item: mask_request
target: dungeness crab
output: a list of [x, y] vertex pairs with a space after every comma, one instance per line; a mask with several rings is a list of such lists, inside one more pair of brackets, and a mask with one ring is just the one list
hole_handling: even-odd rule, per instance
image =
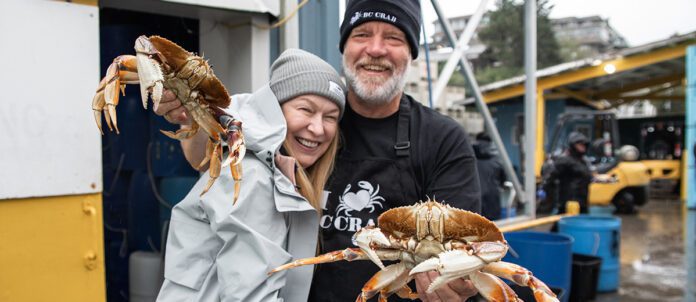
[[[468, 277], [483, 297], [490, 301], [521, 301], [510, 287], [497, 276], [510, 280], [520, 285], [530, 287], [533, 291], [536, 301], [558, 301], [554, 293], [528, 270], [515, 264], [500, 261], [508, 251], [508, 246], [502, 234], [495, 224], [478, 214], [448, 206], [435, 201], [427, 201], [410, 206], [390, 209], [379, 216], [378, 227], [371, 226], [358, 230], [353, 237], [353, 242], [360, 248], [348, 248], [344, 250], [331, 252], [312, 258], [299, 259], [274, 269], [269, 274], [299, 266], [338, 261], [371, 260], [381, 268], [365, 285], [356, 301], [365, 301], [379, 293], [379, 301], [386, 301], [390, 295], [395, 294], [402, 298], [415, 299], [419, 296], [409, 288], [407, 283], [414, 278], [412, 274], [434, 270], [440, 273], [426, 291], [431, 292], [457, 278]], [[384, 267], [381, 260], [395, 260], [400, 262]]]
[[[210, 179], [201, 195], [210, 188], [220, 173], [221, 167], [230, 165], [235, 184], [234, 202], [237, 199], [241, 177], [241, 168], [239, 164], [245, 153], [244, 141], [241, 122], [220, 110], [230, 105], [230, 98], [227, 91], [204, 59], [185, 50], [173, 42], [158, 36], [140, 36], [135, 43], [136, 55], [119, 55], [108, 68], [105, 76], [100, 82], [92, 103], [95, 120], [101, 132], [102, 128], [100, 115], [102, 111], [109, 129], [118, 131], [115, 108], [119, 101], [119, 89], [123, 92], [126, 84], [140, 84], [141, 96], [143, 105], [147, 110], [148, 94], [152, 99], [156, 109], [165, 89], [172, 91], [188, 111], [193, 121], [190, 129], [181, 129], [175, 132], [161, 131], [168, 137], [181, 140], [189, 138], [201, 128], [206, 132], [209, 138], [206, 149], [206, 156], [200, 166], [210, 163], [209, 173]], [[229, 156], [223, 161], [222, 139], [226, 140], [229, 150]]]

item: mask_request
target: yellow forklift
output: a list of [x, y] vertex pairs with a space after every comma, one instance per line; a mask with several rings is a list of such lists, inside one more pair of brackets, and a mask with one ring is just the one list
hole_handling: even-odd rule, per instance
[[[586, 158], [597, 178], [604, 181], [591, 183], [589, 190], [589, 206], [605, 206], [614, 205], [617, 213], [635, 213], [635, 206], [642, 206], [647, 202], [649, 197], [650, 177], [648, 167], [643, 163], [639, 161], [639, 153], [637, 147], [630, 145], [621, 146], [618, 133], [618, 125], [615, 113], [611, 111], [583, 111], [559, 114], [550, 142], [546, 151], [546, 158], [542, 171], [546, 170], [555, 158], [561, 155], [567, 147], [567, 137], [570, 132], [577, 131], [584, 134], [591, 142], [587, 151]], [[539, 208], [548, 208], [553, 199], [550, 195], [545, 204]]]
[[[658, 117], [647, 119], [640, 124], [640, 141], [638, 145], [641, 161], [648, 167], [651, 178], [651, 195], [656, 198], [673, 198], [678, 195], [682, 169], [682, 152], [684, 139], [683, 135], [684, 123], [684, 116], [674, 116], [672, 117]], [[635, 129], [623, 129], [632, 133], [635, 132]]]

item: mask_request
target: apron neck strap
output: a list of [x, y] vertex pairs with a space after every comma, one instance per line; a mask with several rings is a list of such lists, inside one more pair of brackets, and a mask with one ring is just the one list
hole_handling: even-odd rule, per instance
[[398, 114], [397, 130], [396, 139], [396, 143], [394, 147], [397, 157], [408, 157], [410, 154], [409, 127], [410, 115], [411, 114], [410, 107], [410, 103], [408, 99], [404, 96], [400, 100], [400, 104]]

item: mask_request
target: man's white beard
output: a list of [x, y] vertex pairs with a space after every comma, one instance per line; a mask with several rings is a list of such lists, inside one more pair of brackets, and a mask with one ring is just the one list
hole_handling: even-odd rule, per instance
[[353, 92], [357, 95], [360, 100], [368, 105], [378, 106], [387, 104], [399, 93], [403, 91], [406, 81], [406, 76], [410, 70], [410, 62], [406, 62], [405, 67], [401, 70], [394, 69], [393, 75], [380, 84], [381, 80], [374, 81], [370, 78], [360, 80], [353, 66], [351, 66], [346, 62], [345, 55], [343, 61], [343, 68], [347, 83]]

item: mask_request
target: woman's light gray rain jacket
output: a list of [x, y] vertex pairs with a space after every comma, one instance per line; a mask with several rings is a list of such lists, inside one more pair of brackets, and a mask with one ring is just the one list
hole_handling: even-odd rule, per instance
[[269, 271], [294, 259], [313, 257], [316, 251], [319, 226], [317, 212], [306, 200], [297, 193], [293, 184], [276, 166], [274, 158], [286, 136], [286, 123], [278, 101], [267, 84], [253, 94], [235, 95], [227, 112], [242, 120], [247, 152], [241, 163], [243, 170], [240, 193], [236, 206], [232, 204], [234, 182], [228, 168], [222, 169], [220, 176], [206, 194], [199, 196], [209, 177], [207, 172], [203, 175], [184, 199], [173, 208], [165, 259], [165, 279], [157, 300], [161, 302], [180, 301], [307, 301], [314, 266], [304, 266], [267, 276]]

